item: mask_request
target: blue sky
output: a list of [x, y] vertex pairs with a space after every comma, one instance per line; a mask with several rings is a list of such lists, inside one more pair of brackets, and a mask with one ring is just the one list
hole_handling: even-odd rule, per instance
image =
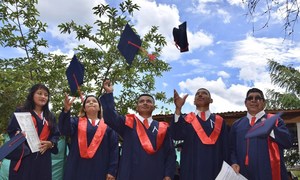
[[[249, 88], [256, 87], [263, 90], [272, 89], [281, 90], [272, 85], [270, 79], [267, 67], [267, 59], [273, 59], [285, 65], [293, 64], [293, 67], [299, 69], [300, 55], [299, 32], [299, 25], [295, 26], [294, 37], [285, 39], [283, 26], [282, 11], [272, 11], [268, 28], [260, 29], [266, 21], [266, 16], [257, 16], [251, 19], [247, 14], [246, 4], [242, 4], [242, 0], [155, 0], [132, 0], [140, 5], [140, 11], [135, 13], [132, 22], [140, 36], [146, 33], [152, 25], [159, 26], [159, 32], [166, 37], [167, 43], [160, 58], [170, 64], [172, 71], [164, 73], [163, 78], [158, 78], [155, 85], [159, 91], [165, 91], [169, 97], [173, 97], [173, 90], [176, 89], [180, 95], [190, 94], [182, 112], [194, 111], [193, 101], [194, 95], [198, 88], [203, 87], [209, 89], [214, 101], [211, 105], [211, 111], [215, 113], [246, 110], [244, 103], [245, 94]], [[90, 1], [78, 0], [52, 0], [50, 1], [40, 1], [38, 7], [42, 21], [47, 23], [49, 27], [45, 36], [49, 42], [48, 52], [68, 55], [71, 57], [74, 53], [73, 48], [79, 45], [74, 34], [60, 34], [56, 25], [73, 20], [79, 24], [92, 24], [95, 17], [92, 13], [92, 7], [100, 3], [105, 3], [117, 7], [120, 1], [116, 0], [107, 1], [101, 0]], [[173, 42], [172, 29], [185, 21], [187, 22], [187, 32], [190, 52], [181, 53], [177, 50]], [[264, 10], [264, 6], [257, 6], [257, 15]], [[0, 51], [3, 57], [11, 51]], [[170, 105], [170, 109], [174, 109], [174, 105]], [[84, 41], [81, 43], [92, 44]]]

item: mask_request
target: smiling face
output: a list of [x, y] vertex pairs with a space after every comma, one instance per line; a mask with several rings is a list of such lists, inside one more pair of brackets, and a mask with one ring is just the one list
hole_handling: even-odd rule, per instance
[[137, 102], [136, 110], [141, 116], [145, 116], [150, 117], [155, 108], [154, 99], [150, 96], [144, 95], [146, 96], [140, 96]]
[[208, 90], [203, 88], [201, 88], [196, 92], [194, 100], [194, 103], [197, 108], [197, 109], [201, 107], [208, 107], [211, 102], [212, 104], [213, 99], [212, 101], [210, 94]]
[[45, 106], [48, 102], [49, 98], [49, 93], [44, 89], [40, 88], [36, 90], [33, 95], [33, 99], [35, 106], [35, 108], [41, 108]]
[[246, 98], [245, 101], [245, 106], [246, 106], [249, 113], [250, 114], [254, 116], [261, 111], [264, 110], [265, 106], [266, 102], [265, 104], [265, 100], [261, 95], [261, 93], [257, 92], [250, 92]]

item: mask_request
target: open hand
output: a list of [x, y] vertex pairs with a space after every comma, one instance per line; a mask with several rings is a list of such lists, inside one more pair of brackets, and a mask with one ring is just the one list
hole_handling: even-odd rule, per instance
[[112, 93], [113, 91], [113, 87], [110, 80], [108, 79], [106, 79], [103, 84], [103, 87], [107, 94], [108, 93]]
[[64, 112], [68, 112], [70, 110], [73, 103], [75, 99], [75, 97], [74, 97], [70, 99], [69, 98], [68, 94], [66, 93], [65, 92], [64, 106]]
[[186, 99], [188, 96], [188, 94], [185, 95], [181, 98], [175, 89], [174, 90], [174, 103], [176, 107], [176, 108], [180, 108], [181, 110], [181, 108], [184, 104], [186, 100]]

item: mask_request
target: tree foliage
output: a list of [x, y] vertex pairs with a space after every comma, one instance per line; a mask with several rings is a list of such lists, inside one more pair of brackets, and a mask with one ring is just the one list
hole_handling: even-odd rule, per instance
[[[280, 92], [270, 88], [267, 92], [268, 101], [267, 102], [267, 108], [270, 109], [300, 109], [300, 102], [299, 98], [300, 92], [300, 72], [291, 66], [286, 66], [279, 63], [273, 60], [269, 60], [268, 62], [270, 75], [272, 83], [285, 91]], [[294, 167], [299, 165], [299, 152], [297, 146], [293, 146], [293, 147], [285, 151], [285, 155], [284, 159], [288, 167]], [[295, 132], [294, 134], [293, 141], [296, 142], [297, 136]]]
[[267, 104], [267, 107], [271, 109], [299, 109], [300, 107], [300, 102], [299, 98], [300, 94], [300, 72], [291, 66], [287, 66], [279, 64], [279, 63], [272, 60], [269, 60], [268, 62], [271, 80], [274, 85], [276, 85], [282, 89], [286, 91], [280, 92], [273, 89], [271, 89], [267, 91], [267, 95], [269, 98], [269, 100]]
[[60, 78], [62, 68], [56, 68], [62, 66], [61, 57], [41, 52], [40, 49], [48, 47], [47, 41], [39, 35], [46, 32], [47, 25], [38, 19], [39, 13], [35, 7], [37, 1], [31, 1], [21, 0], [17, 1], [13, 0], [3, 0], [0, 5], [0, 15], [1, 19], [0, 30], [0, 44], [3, 49], [9, 51], [20, 52], [21, 55], [13, 54], [7, 58], [0, 58], [0, 74], [1, 78], [0, 89], [0, 96], [1, 100], [0, 107], [1, 110], [0, 115], [0, 129], [2, 132], [6, 128], [10, 116], [17, 106], [22, 105], [28, 93], [28, 89], [34, 84], [40, 82], [45, 83], [50, 89], [52, 93], [57, 91], [60, 83], [53, 83]]
[[[171, 70], [170, 66], [159, 58], [162, 49], [166, 44], [165, 38], [161, 34], [157, 33], [158, 27], [153, 27], [141, 38], [143, 42], [142, 47], [147, 50], [151, 49], [157, 58], [154, 62], [150, 62], [147, 55], [140, 51], [130, 67], [119, 53], [117, 46], [120, 35], [127, 22], [131, 25], [134, 25], [128, 20], [133, 18], [133, 13], [139, 9], [138, 4], [133, 4], [131, 0], [127, 0], [119, 4], [119, 9], [107, 5], [99, 4], [92, 9], [97, 19], [93, 25], [78, 25], [74, 21], [60, 24], [59, 27], [62, 33], [75, 33], [79, 43], [83, 39], [88, 40], [95, 45], [92, 49], [85, 44], [80, 44], [76, 49], [78, 59], [85, 65], [85, 76], [84, 83], [81, 89], [84, 94], [88, 94], [97, 91], [97, 95], [101, 95], [103, 79], [110, 78], [115, 84], [116, 93], [115, 94], [117, 108], [123, 113], [127, 113], [128, 108], [134, 108], [135, 100], [140, 92], [147, 93], [151, 93], [159, 101], [166, 103], [170, 102], [164, 92], [160, 92], [155, 89], [155, 77], [163, 76], [163, 72]], [[51, 94], [51, 99], [52, 111], [58, 115], [61, 110], [64, 92], [69, 92], [69, 89], [65, 73], [67, 67], [71, 59], [62, 55], [56, 55], [46, 51], [48, 46], [48, 41], [42, 38], [47, 29], [47, 24], [42, 22], [38, 19], [39, 13], [36, 8], [37, 0], [33, 0], [29, 1], [25, 0], [2, 0], [0, 4], [0, 44], [2, 48], [22, 52], [21, 55], [13, 55], [8, 58], [0, 58], [0, 101], [0, 131], [3, 132], [7, 126], [8, 121], [15, 108], [23, 103], [28, 93], [28, 89], [34, 84], [40, 82], [49, 87]], [[72, 113], [76, 115], [81, 105], [80, 102], [74, 104]]]
[[73, 21], [60, 24], [59, 27], [62, 33], [75, 33], [78, 40], [86, 39], [94, 43], [97, 48], [92, 48], [88, 47], [84, 44], [80, 44], [76, 49], [78, 52], [79, 59], [81, 60], [88, 71], [85, 76], [85, 81], [84, 86], [90, 88], [89, 91], [96, 91], [98, 96], [102, 94], [102, 84], [104, 79], [109, 78], [121, 92], [119, 94], [115, 93], [115, 97], [117, 104], [117, 109], [124, 114], [128, 112], [128, 107], [134, 108], [136, 98], [141, 93], [149, 93], [154, 95], [156, 99], [165, 103], [171, 102], [169, 98], [168, 100], [164, 92], [155, 92], [155, 77], [159, 77], [163, 75], [162, 73], [170, 70], [169, 65], [162, 60], [158, 59], [162, 49], [166, 44], [165, 38], [157, 32], [159, 28], [154, 26], [146, 33], [142, 39], [142, 45], [143, 49], [148, 49], [152, 48], [153, 52], [157, 57], [155, 61], [149, 61], [147, 54], [140, 50], [131, 66], [126, 62], [117, 49], [117, 45], [122, 32], [126, 24], [132, 24], [129, 19], [132, 19], [134, 11], [140, 10], [138, 4], [133, 4], [131, 0], [129, 0], [119, 4], [119, 9], [101, 4], [94, 7], [93, 11], [97, 18], [94, 23], [98, 27], [95, 31], [91, 25], [81, 25], [77, 24]]
[[294, 148], [292, 148], [286, 151], [285, 152], [284, 160], [285, 160], [287, 167], [295, 167], [299, 166], [300, 162], [298, 147], [297, 146]]

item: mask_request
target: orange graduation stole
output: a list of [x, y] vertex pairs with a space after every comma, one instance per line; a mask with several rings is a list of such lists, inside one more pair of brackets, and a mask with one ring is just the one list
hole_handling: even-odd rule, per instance
[[82, 158], [90, 159], [94, 156], [102, 141], [107, 128], [107, 125], [105, 124], [103, 119], [100, 120], [99, 124], [92, 140], [89, 146], [88, 147], [87, 138], [87, 123], [88, 119], [85, 117], [80, 117], [78, 121], [78, 143], [79, 147], [80, 155]]
[[207, 135], [202, 126], [199, 122], [195, 114], [191, 112], [192, 113], [187, 114], [186, 118], [185, 116], [185, 121], [188, 123], [190, 123], [197, 134], [199, 138], [202, 142], [204, 144], [215, 144], [220, 134], [222, 125], [223, 119], [221, 116], [217, 115], [215, 117], [215, 126], [213, 130], [213, 131], [209, 137]]
[[157, 146], [155, 150], [148, 136], [144, 127], [134, 114], [129, 114], [127, 115], [126, 116], [125, 125], [131, 128], [133, 128], [134, 122], [136, 122], [136, 129], [139, 140], [144, 150], [149, 154], [153, 154], [159, 150], [163, 142], [167, 131], [168, 125], [167, 123], [163, 122], [159, 122], [158, 129], [158, 131], [156, 139], [156, 144]]
[[[270, 136], [268, 138], [268, 145], [269, 153], [271, 168], [272, 176], [272, 180], [279, 180], [281, 179], [280, 166], [280, 157], [279, 148], [277, 144], [272, 140]], [[267, 114], [267, 118], [269, 118], [274, 115], [272, 114]], [[278, 126], [278, 120], [277, 118], [275, 125], [276, 126]]]
[[[43, 141], [46, 141], [48, 138], [50, 134], [50, 130], [48, 124], [49, 123], [45, 123], [42, 130], [40, 136], [39, 134], [39, 139]], [[14, 168], [14, 172], [15, 171], [17, 172], [21, 164], [22, 159], [24, 152], [24, 144], [22, 144], [23, 148], [22, 149], [22, 153], [20, 158], [16, 164]], [[32, 120], [34, 124], [35, 128], [38, 134], [38, 129], [37, 122], [36, 118], [32, 115]], [[47, 119], [46, 121], [48, 122]]]
[[[39, 139], [43, 141], [46, 141], [48, 138], [50, 134], [50, 129], [48, 125], [48, 123], [45, 123], [43, 126], [43, 128], [40, 135], [39, 134]], [[37, 125], [37, 121], [35, 117], [33, 116], [32, 115], [32, 119], [35, 126], [37, 132], [38, 132]], [[46, 120], [47, 122], [49, 121], [47, 120]]]

